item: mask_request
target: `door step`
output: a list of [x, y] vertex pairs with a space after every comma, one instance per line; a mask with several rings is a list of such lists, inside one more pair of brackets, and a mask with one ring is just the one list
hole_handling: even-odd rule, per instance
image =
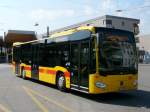
[[71, 84], [71, 89], [74, 90], [79, 91], [85, 93], [89, 93], [89, 88], [88, 87], [80, 86], [73, 84]]
[[82, 90], [71, 87], [72, 90], [75, 90], [81, 92], [90, 94], [88, 93], [90, 92]]

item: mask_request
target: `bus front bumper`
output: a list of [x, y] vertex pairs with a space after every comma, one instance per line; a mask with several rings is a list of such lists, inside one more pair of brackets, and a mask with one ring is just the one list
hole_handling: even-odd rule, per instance
[[103, 76], [96, 74], [91, 74], [89, 80], [89, 93], [92, 94], [96, 94], [105, 93], [114, 92], [125, 91], [132, 90], [136, 90], [138, 85], [138, 79], [137, 75], [133, 74], [121, 75], [111, 75]]

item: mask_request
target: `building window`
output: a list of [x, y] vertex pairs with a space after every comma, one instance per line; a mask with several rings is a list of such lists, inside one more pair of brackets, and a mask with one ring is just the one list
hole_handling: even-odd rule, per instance
[[136, 36], [139, 32], [139, 28], [138, 24], [134, 23], [133, 24], [133, 31], [135, 35], [136, 33]]
[[106, 20], [106, 24], [112, 25], [112, 20]]
[[123, 27], [124, 25], [125, 27], [125, 22], [124, 21], [121, 23]]
[[105, 20], [103, 20], [103, 25], [105, 25]]

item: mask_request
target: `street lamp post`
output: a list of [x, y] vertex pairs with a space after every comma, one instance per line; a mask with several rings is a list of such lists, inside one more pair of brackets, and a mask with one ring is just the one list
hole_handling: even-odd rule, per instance
[[[35, 27], [34, 33], [35, 32], [36, 39], [38, 39], [38, 35], [37, 30]], [[39, 23], [37, 22], [33, 25], [36, 27], [38, 27], [39, 25]]]
[[49, 26], [47, 26], [47, 37], [49, 37]]

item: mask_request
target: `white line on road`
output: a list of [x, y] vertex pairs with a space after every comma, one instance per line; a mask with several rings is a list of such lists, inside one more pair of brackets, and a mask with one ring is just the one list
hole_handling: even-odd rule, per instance
[[4, 112], [13, 112], [8, 109], [9, 108], [4, 107], [1, 103], [0, 105], [0, 110], [2, 110]]
[[39, 96], [44, 99], [50, 102], [51, 103], [52, 103], [58, 106], [59, 107], [60, 107], [66, 111], [67, 112], [73, 112], [73, 110], [72, 110], [66, 106], [58, 102], [56, 102], [56, 101], [49, 98], [41, 94], [40, 93], [33, 90], [27, 87], [23, 86], [23, 88], [27, 88], [29, 91], [38, 96]]
[[26, 87], [23, 86], [23, 88], [25, 91], [31, 98], [37, 105], [42, 111], [43, 112], [48, 112], [48, 109], [38, 100], [37, 99], [35, 96], [34, 97], [30, 90]]

